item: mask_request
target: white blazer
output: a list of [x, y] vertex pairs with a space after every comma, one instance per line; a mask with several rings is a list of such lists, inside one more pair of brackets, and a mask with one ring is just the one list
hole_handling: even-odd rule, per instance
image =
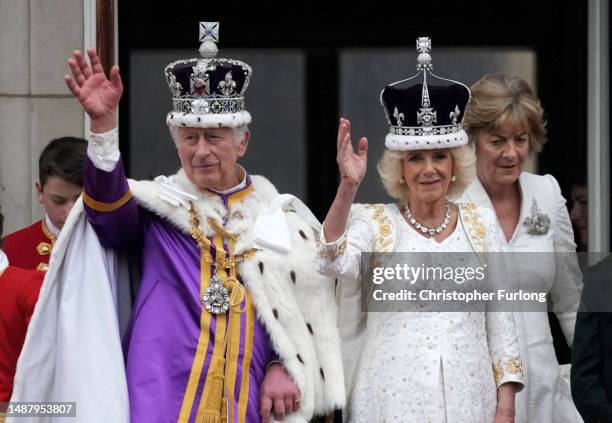
[[[523, 172], [518, 179], [521, 196], [521, 207], [519, 221], [510, 241], [504, 239], [509, 256], [516, 269], [518, 287], [550, 293], [553, 308], [569, 345], [573, 343], [574, 328], [582, 285], [582, 277], [575, 252], [574, 236], [565, 200], [556, 179], [550, 175], [541, 176]], [[525, 417], [527, 422], [558, 423], [581, 421], [572, 402], [568, 380], [562, 376], [569, 373], [568, 369], [560, 367], [556, 358], [547, 313], [526, 311], [517, 315], [517, 325], [520, 331], [521, 353], [526, 369], [524, 390], [517, 395], [517, 423]], [[474, 201], [494, 210], [491, 200], [480, 181], [476, 178], [461, 196], [460, 201]], [[545, 224], [537, 228], [534, 219]]]

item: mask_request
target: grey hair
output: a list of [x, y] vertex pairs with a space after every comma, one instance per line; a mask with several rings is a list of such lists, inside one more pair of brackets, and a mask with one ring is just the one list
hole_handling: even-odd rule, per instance
[[[403, 160], [407, 153], [406, 151], [398, 151], [385, 149], [382, 157], [377, 164], [377, 169], [384, 187], [389, 195], [401, 202], [405, 202], [408, 198], [408, 185], [399, 181], [403, 178]], [[476, 159], [474, 146], [470, 144], [449, 149], [453, 160], [453, 165], [452, 174], [456, 177], [455, 181], [451, 183], [448, 189], [447, 195], [449, 199], [458, 199], [476, 175], [475, 168], [475, 163]]]
[[[244, 138], [246, 133], [249, 129], [247, 124], [232, 128], [235, 140], [234, 142], [237, 146]], [[172, 138], [176, 146], [178, 146], [178, 141], [179, 141], [178, 137], [179, 127], [173, 125], [169, 125], [168, 127]]]

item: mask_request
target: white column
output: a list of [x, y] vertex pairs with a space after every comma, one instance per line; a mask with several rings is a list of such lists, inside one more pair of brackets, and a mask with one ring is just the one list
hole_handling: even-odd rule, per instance
[[588, 192], [589, 214], [589, 251], [605, 253], [609, 251], [610, 243], [609, 235], [610, 227], [609, 223], [610, 207], [610, 180], [609, 145], [610, 141], [609, 124], [610, 115], [609, 104], [609, 74], [608, 39], [609, 33], [608, 10], [608, 0], [589, 0], [588, 21], [588, 117]]
[[[96, 0], [83, 0], [84, 7], [83, 8], [83, 28], [84, 32], [83, 43], [81, 49], [84, 53], [89, 48], [96, 48]], [[89, 139], [90, 127], [90, 120], [86, 113], [83, 110], [84, 133], [86, 138]]]
[[66, 61], [75, 49], [80, 49], [83, 43], [83, 0], [62, 0], [60, 8], [57, 1], [39, 0], [1, 0], [0, 5], [0, 25], [2, 32], [0, 39], [0, 131], [0, 201], [5, 219], [5, 235], [42, 217], [43, 213], [35, 198], [34, 182], [38, 175], [38, 157], [43, 148], [51, 139], [62, 136], [83, 136], [83, 117], [80, 107], [66, 88], [63, 77], [68, 71]]

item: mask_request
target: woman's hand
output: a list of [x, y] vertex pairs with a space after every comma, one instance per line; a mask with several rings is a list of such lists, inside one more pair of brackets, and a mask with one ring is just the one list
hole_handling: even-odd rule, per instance
[[350, 121], [341, 117], [338, 131], [337, 144], [337, 161], [341, 177], [341, 184], [346, 184], [359, 186], [365, 175], [367, 167], [367, 151], [368, 143], [366, 138], [362, 137], [359, 142], [356, 154], [353, 148], [350, 131]]
[[341, 117], [338, 131], [337, 144], [337, 161], [339, 168], [341, 179], [334, 201], [328, 212], [323, 225], [324, 237], [327, 242], [334, 242], [342, 235], [346, 228], [349, 217], [350, 209], [357, 192], [358, 188], [366, 173], [367, 161], [367, 138], [361, 137], [356, 154], [353, 148], [350, 133], [350, 121]]
[[514, 409], [510, 410], [500, 410], [499, 407], [496, 411], [493, 423], [514, 423], [515, 421], [515, 416]]
[[519, 391], [520, 385], [510, 382], [509, 383], [505, 383], [500, 386], [497, 391], [497, 404], [496, 411], [493, 423], [514, 423], [515, 419], [515, 401], [516, 393]]

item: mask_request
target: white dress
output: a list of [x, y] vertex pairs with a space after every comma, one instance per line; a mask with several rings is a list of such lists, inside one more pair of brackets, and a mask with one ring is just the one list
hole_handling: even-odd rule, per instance
[[[505, 249], [515, 254], [509, 254], [515, 269], [518, 288], [551, 293], [552, 309], [556, 314], [568, 343], [572, 346], [576, 316], [582, 284], [582, 278], [575, 253], [575, 246], [572, 228], [565, 202], [557, 182], [551, 175], [541, 176], [523, 172], [518, 179], [522, 197], [519, 221], [510, 241], [502, 237]], [[517, 395], [517, 423], [527, 422], [550, 423], [572, 423], [581, 421], [572, 401], [568, 380], [561, 373], [569, 374], [568, 370], [560, 367], [556, 358], [547, 312], [529, 312], [517, 314], [522, 357], [525, 365], [525, 389]], [[480, 181], [476, 178], [460, 198], [464, 201], [475, 201], [492, 210], [492, 203]], [[550, 220], [549, 228], [538, 233], [524, 223], [534, 213], [548, 216]]]
[[333, 244], [320, 239], [317, 250], [317, 266], [321, 273], [339, 278], [339, 325], [343, 342], [343, 357], [349, 397], [348, 420], [352, 422], [426, 422], [489, 423], [493, 420], [496, 404], [496, 387], [507, 382], [522, 382], [522, 368], [516, 330], [511, 312], [485, 312], [483, 303], [478, 311], [450, 312], [414, 311], [361, 313], [359, 309], [359, 276], [361, 252], [440, 252], [451, 261], [458, 256], [455, 252], [477, 252], [472, 257], [480, 260], [486, 251], [499, 251], [500, 237], [491, 212], [474, 204], [460, 206], [460, 217], [452, 234], [440, 243], [419, 234], [404, 220], [397, 205], [354, 205], [346, 233]]

